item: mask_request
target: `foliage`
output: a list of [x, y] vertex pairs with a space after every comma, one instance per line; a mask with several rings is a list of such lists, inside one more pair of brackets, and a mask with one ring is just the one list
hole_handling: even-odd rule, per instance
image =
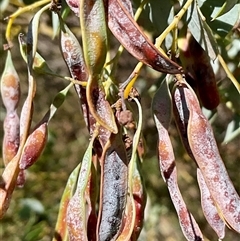
[[[3, 170], [0, 189], [0, 213], [4, 222], [2, 236], [12, 240], [65, 240], [128, 240], [179, 239], [180, 231], [187, 240], [227, 239], [236, 241], [240, 231], [240, 205], [237, 161], [240, 156], [238, 145], [240, 133], [239, 28], [239, 11], [240, 5], [238, 1], [196, 1], [110, 0], [23, 1], [4, 1], [0, 3], [1, 14], [7, 17], [3, 20], [5, 37], [2, 53], [6, 58], [1, 79], [2, 113], [3, 127], [2, 160]], [[173, 219], [176, 224], [172, 227], [164, 228], [168, 222], [170, 226]], [[22, 222], [26, 224], [20, 231], [16, 231]], [[7, 224], [12, 221], [16, 222], [12, 228]], [[178, 218], [178, 226], [174, 211]]]

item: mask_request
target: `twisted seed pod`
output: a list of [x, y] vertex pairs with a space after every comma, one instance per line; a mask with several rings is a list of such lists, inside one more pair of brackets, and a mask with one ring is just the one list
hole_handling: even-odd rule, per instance
[[[180, 86], [179, 87], [177, 83], [174, 88], [173, 95], [173, 111], [177, 127], [184, 146], [187, 152], [192, 159], [197, 163], [190, 148], [187, 135], [187, 129], [189, 118], [189, 110], [187, 106], [184, 88]], [[198, 177], [198, 181], [201, 193], [201, 201], [203, 212], [208, 222], [217, 234], [219, 238], [224, 237], [224, 228], [225, 226], [219, 216], [215, 205], [208, 188], [206, 185], [204, 180], [200, 177], [201, 173], [199, 167], [197, 171]], [[197, 102], [197, 98], [195, 95], [196, 100]]]
[[[8, 51], [5, 67], [1, 79], [1, 94], [4, 106], [6, 107], [7, 114], [4, 120], [4, 133], [2, 149], [4, 165], [6, 166], [13, 158], [17, 153], [19, 147], [20, 141], [20, 136], [19, 132], [20, 124], [19, 117], [16, 110], [20, 99], [20, 80], [18, 75], [13, 64], [10, 51]], [[20, 171], [17, 181], [17, 186], [22, 186], [25, 181], [25, 176], [24, 171]]]
[[40, 156], [46, 144], [47, 140], [48, 133], [47, 130], [47, 123], [43, 123], [32, 132], [28, 137], [24, 146], [23, 150], [19, 164], [19, 168], [23, 170], [26, 169], [35, 163]]
[[206, 118], [203, 114], [200, 107], [196, 97], [192, 90], [184, 86], [184, 90], [186, 102], [187, 106], [189, 110], [189, 118], [187, 130], [187, 135], [192, 153], [200, 169], [207, 186], [213, 199], [220, 216], [226, 223], [229, 227], [240, 233], [240, 198], [233, 185], [228, 175], [227, 171], [220, 155], [218, 149], [211, 126]]

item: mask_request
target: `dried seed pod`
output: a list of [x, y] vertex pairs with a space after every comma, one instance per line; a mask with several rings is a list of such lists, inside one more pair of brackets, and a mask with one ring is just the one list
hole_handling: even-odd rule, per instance
[[78, 0], [66, 0], [66, 2], [69, 7], [75, 14], [76, 15], [79, 17], [79, 13], [80, 9], [79, 11], [80, 1]]
[[218, 149], [211, 126], [206, 118], [203, 114], [200, 107], [197, 99], [192, 90], [183, 85], [183, 89], [185, 96], [186, 102], [189, 109], [189, 118], [187, 130], [188, 138], [190, 147], [194, 157], [200, 169], [207, 186], [213, 199], [220, 216], [226, 223], [229, 227], [240, 233], [240, 198], [233, 185], [228, 175], [227, 171], [220, 155]]
[[211, 110], [216, 108], [220, 102], [220, 98], [217, 86], [215, 75], [212, 67], [210, 63], [210, 59], [208, 55], [202, 48], [200, 44], [196, 41], [192, 35], [188, 31], [186, 38], [180, 39], [178, 43], [180, 51], [180, 58], [182, 63], [185, 70], [195, 81], [194, 85], [196, 86], [198, 96], [201, 102], [204, 107]]
[[167, 185], [171, 199], [173, 203], [177, 213], [182, 231], [187, 240], [191, 241], [192, 240], [198, 241], [199, 240], [203, 240], [203, 236], [199, 227], [191, 213], [189, 212], [180, 192], [177, 181], [177, 171], [175, 163], [175, 158], [170, 138], [168, 133], [168, 129], [171, 119], [171, 104], [172, 106], [169, 90], [166, 81], [164, 81], [156, 93], [153, 100], [152, 107], [154, 118], [156, 125], [158, 133], [158, 150], [159, 162], [161, 174], [163, 178]]
[[7, 114], [4, 121], [4, 128], [3, 147], [3, 159], [5, 166], [9, 163], [16, 154], [19, 147], [20, 140], [19, 135], [19, 118], [15, 110], [12, 112]]
[[[185, 149], [190, 157], [195, 161], [195, 159], [192, 153], [191, 149], [189, 145], [187, 134], [187, 129], [189, 117], [189, 110], [186, 103], [185, 95], [183, 90], [184, 89], [177, 85], [179, 85], [178, 83], [174, 86], [173, 91], [172, 97], [173, 99], [173, 105], [172, 103], [173, 108], [173, 112], [175, 121], [178, 131], [180, 135], [181, 140]], [[196, 99], [197, 101], [197, 96]]]
[[48, 133], [47, 130], [47, 123], [43, 123], [32, 132], [28, 137], [24, 146], [23, 150], [19, 164], [20, 169], [26, 169], [35, 163], [40, 156], [46, 144], [47, 140]]
[[126, 154], [125, 147], [121, 139], [121, 135], [118, 134], [117, 136], [112, 136], [110, 141], [111, 145], [109, 149], [106, 152], [104, 160], [102, 164], [101, 192], [100, 199], [101, 201], [100, 206], [100, 210], [98, 224], [98, 241], [112, 240], [116, 240], [120, 233], [123, 222], [124, 212], [126, 203], [127, 193], [127, 174], [128, 172], [127, 167], [128, 159]]
[[67, 221], [65, 217], [67, 216], [67, 210], [69, 202], [74, 193], [75, 187], [76, 189], [77, 180], [79, 172], [80, 166], [81, 168], [81, 162], [72, 172], [69, 177], [65, 188], [61, 199], [58, 216], [55, 228], [54, 237], [52, 241], [56, 241], [63, 240], [61, 241], [67, 240], [68, 235], [67, 226]]
[[114, 35], [130, 54], [132, 54], [135, 58], [154, 69], [161, 72], [173, 74], [181, 73], [181, 67], [177, 64], [166, 57], [162, 54], [157, 49], [146, 36], [137, 24], [129, 12], [129, 8], [119, 0], [110, 0], [106, 1], [105, 0], [107, 19], [109, 28]]
[[134, 202], [135, 206], [135, 212], [136, 214], [134, 227], [132, 235], [133, 239], [133, 240], [137, 240], [139, 236], [143, 226], [144, 216], [144, 212], [146, 204], [146, 200], [147, 196], [141, 173], [141, 169], [139, 160], [136, 160], [135, 165], [133, 176], [133, 185], [132, 189]]
[[87, 189], [87, 186], [90, 175], [92, 163], [92, 154], [93, 142], [95, 138], [96, 137], [93, 137], [90, 142], [88, 147], [84, 155], [80, 171], [78, 178], [78, 182], [76, 188], [76, 190], [68, 205], [67, 214], [67, 223], [70, 241], [81, 240], [83, 241], [88, 240], [87, 232], [86, 215], [86, 202], [85, 193]]
[[115, 134], [118, 132], [118, 128], [116, 124], [115, 117], [111, 108], [110, 103], [106, 100], [105, 95], [104, 89], [101, 82], [97, 79], [99, 78], [95, 76], [95, 77], [89, 79], [87, 87], [87, 102], [89, 106], [89, 109], [92, 115], [99, 124], [106, 129]]
[[88, 79], [88, 72], [83, 56], [82, 49], [77, 39], [64, 22], [60, 19], [61, 26], [60, 35], [60, 47], [63, 57], [63, 58], [66, 63], [72, 77], [72, 78], [83, 81], [87, 81]]
[[14, 67], [11, 56], [11, 52], [9, 50], [8, 52], [5, 66], [1, 79], [1, 94], [4, 106], [6, 107], [7, 112], [11, 112], [15, 110], [17, 107], [18, 103], [20, 99], [20, 82], [19, 77]]
[[198, 167], [197, 172], [197, 177], [200, 190], [201, 194], [201, 203], [203, 212], [208, 222], [213, 229], [216, 233], [218, 235], [219, 239], [223, 239], [225, 235], [225, 224], [218, 214], [218, 212], [215, 205], [208, 188], [203, 177], [200, 169]]

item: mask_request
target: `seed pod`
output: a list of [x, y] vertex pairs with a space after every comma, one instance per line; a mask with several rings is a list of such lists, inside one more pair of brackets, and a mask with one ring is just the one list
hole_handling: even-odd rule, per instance
[[135, 58], [154, 69], [161, 72], [173, 74], [181, 73], [181, 67], [177, 64], [166, 57], [162, 54], [157, 49], [146, 36], [137, 24], [129, 12], [129, 8], [125, 8], [124, 4], [119, 0], [105, 0], [107, 19], [109, 28], [114, 35], [130, 54], [132, 54]]
[[216, 233], [218, 235], [219, 239], [223, 239], [225, 235], [225, 224], [218, 214], [218, 212], [215, 205], [208, 188], [205, 182], [201, 172], [199, 168], [197, 170], [197, 177], [200, 190], [201, 194], [201, 203], [203, 212], [206, 219], [210, 225]]
[[90, 73], [94, 76], [100, 74], [106, 59], [107, 48], [107, 30], [103, 0], [80, 0], [80, 21], [83, 47], [84, 57], [87, 67]]
[[180, 51], [180, 58], [184, 68], [189, 75], [195, 80], [197, 91], [200, 101], [204, 107], [211, 110], [216, 108], [219, 105], [220, 99], [215, 76], [213, 69], [210, 63], [210, 59], [208, 55], [189, 32], [186, 37], [180, 40], [178, 44]]
[[177, 171], [175, 162], [175, 158], [170, 138], [168, 133], [168, 129], [171, 119], [171, 100], [169, 90], [166, 81], [164, 81], [156, 93], [153, 100], [152, 107], [154, 118], [156, 125], [158, 133], [158, 150], [159, 162], [161, 174], [163, 178], [167, 185], [171, 199], [173, 203], [177, 213], [182, 231], [187, 240], [191, 241], [192, 240], [203, 240], [203, 236], [194, 218], [190, 212], [189, 212], [180, 192], [177, 181]]
[[196, 97], [190, 89], [185, 86], [182, 87], [185, 94], [186, 103], [189, 109], [189, 118], [187, 131], [189, 143], [191, 150], [196, 161], [200, 169], [207, 186], [213, 199], [220, 216], [225, 221], [228, 226], [238, 232], [240, 232], [240, 198], [235, 189], [229, 177], [223, 162], [219, 153], [212, 129], [208, 121], [202, 112]]
[[63, 241], [67, 240], [68, 236], [67, 226], [67, 222], [66, 218], [67, 214], [67, 210], [69, 202], [74, 193], [75, 187], [76, 189], [77, 180], [79, 172], [80, 166], [81, 168], [81, 162], [72, 172], [69, 177], [65, 188], [62, 196], [59, 209], [58, 216], [55, 228], [54, 237], [52, 241]]
[[89, 106], [89, 109], [92, 115], [99, 124], [106, 129], [115, 134], [118, 132], [118, 128], [116, 124], [115, 117], [111, 108], [110, 103], [106, 100], [105, 95], [104, 89], [101, 82], [100, 83], [98, 79], [95, 75], [95, 77], [89, 79], [89, 81], [87, 87], [87, 102]]
[[137, 240], [139, 236], [143, 226], [144, 216], [144, 212], [146, 204], [146, 197], [147, 197], [145, 188], [141, 174], [140, 165], [139, 160], [136, 160], [135, 165], [133, 176], [133, 185], [132, 189], [134, 202], [135, 206], [135, 210], [136, 214], [134, 227], [133, 231], [132, 236], [134, 239], [135, 240]]
[[[189, 145], [187, 134], [187, 129], [189, 117], [189, 110], [186, 103], [185, 95], [183, 90], [184, 89], [180, 87], [178, 83], [174, 86], [173, 91], [172, 97], [173, 99], [173, 105], [172, 103], [173, 108], [173, 112], [175, 121], [178, 131], [180, 135], [181, 140], [185, 149], [190, 157], [195, 161], [195, 159], [192, 153], [191, 149]], [[197, 102], [197, 98], [196, 96], [196, 100]]]
[[16, 154], [19, 147], [20, 140], [19, 139], [19, 118], [15, 110], [12, 112], [7, 114], [4, 121], [4, 128], [3, 147], [3, 159], [5, 166], [9, 163]]
[[81, 167], [80, 172], [78, 177], [78, 181], [75, 192], [69, 203], [67, 211], [67, 223], [70, 241], [73, 241], [78, 240], [83, 241], [88, 240], [87, 234], [86, 213], [86, 207], [85, 202], [86, 204], [85, 194], [91, 170], [92, 162], [92, 152], [93, 142], [95, 138], [92, 138], [86, 151], [83, 158]]
[[47, 140], [48, 133], [47, 130], [47, 123], [43, 123], [32, 132], [28, 137], [24, 146], [21, 158], [19, 164], [20, 169], [26, 169], [35, 163], [40, 156], [46, 144]]
[[79, 13], [80, 9], [79, 11], [80, 1], [78, 0], [66, 0], [66, 2], [69, 7], [75, 14], [76, 15], [79, 17]]
[[124, 145], [121, 139], [121, 135], [115, 136], [112, 135], [111, 140], [111, 147], [107, 150], [102, 166], [101, 189], [100, 201], [101, 199], [100, 208], [99, 218], [98, 225], [98, 240], [101, 241], [112, 240], [110, 241], [116, 240], [122, 227], [127, 195], [127, 163], [128, 161]]
[[20, 97], [20, 82], [19, 77], [14, 67], [11, 57], [11, 53], [9, 50], [8, 52], [5, 66], [1, 79], [1, 94], [3, 101], [3, 103], [6, 108], [7, 112], [11, 112], [15, 110], [17, 107]]
[[60, 37], [60, 47], [63, 57], [63, 58], [66, 63], [72, 77], [72, 78], [83, 81], [87, 81], [88, 79], [88, 73], [85, 62], [83, 56], [82, 49], [77, 39], [64, 22], [60, 19], [61, 26]]

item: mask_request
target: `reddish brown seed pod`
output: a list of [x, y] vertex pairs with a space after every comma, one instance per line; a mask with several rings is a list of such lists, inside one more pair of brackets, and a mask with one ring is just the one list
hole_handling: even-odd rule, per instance
[[12, 112], [7, 114], [4, 121], [4, 128], [3, 147], [3, 156], [4, 164], [7, 165], [12, 159], [16, 154], [19, 146], [20, 141], [19, 138], [19, 118], [16, 112], [14, 111]]
[[20, 169], [26, 169], [35, 163], [40, 156], [44, 148], [47, 141], [48, 132], [47, 131], [47, 123], [43, 123], [32, 132], [28, 137], [23, 149], [22, 155], [20, 159], [19, 165]]
[[219, 239], [223, 239], [225, 235], [225, 224], [218, 214], [218, 212], [215, 205], [208, 188], [205, 182], [200, 169], [198, 167], [197, 172], [197, 177], [200, 190], [201, 194], [201, 203], [203, 212], [205, 217], [209, 224], [213, 229], [216, 233], [218, 235]]
[[172, 144], [168, 133], [168, 129], [170, 124], [171, 118], [171, 106], [172, 104], [168, 87], [166, 81], [164, 81], [156, 93], [153, 99], [152, 108], [154, 118], [156, 126], [158, 133], [158, 153], [159, 163], [161, 174], [168, 188], [170, 196], [176, 210], [179, 220], [180, 225], [183, 233], [187, 240], [191, 241], [192, 240], [203, 240], [203, 236], [199, 227], [194, 218], [187, 208], [180, 191], [178, 186], [177, 177], [177, 171], [175, 161], [175, 156], [173, 150]]
[[185, 94], [186, 103], [189, 109], [189, 118], [187, 130], [187, 134], [189, 142], [190, 147], [193, 155], [200, 169], [207, 186], [214, 201], [216, 207], [220, 216], [226, 223], [229, 227], [240, 233], [240, 198], [233, 185], [230, 179], [224, 164], [218, 150], [217, 144], [212, 130], [211, 126], [206, 118], [203, 114], [197, 99], [192, 90], [183, 85], [183, 90]]
[[159, 51], [151, 42], [143, 32], [133, 18], [129, 9], [129, 5], [123, 4], [122, 1], [116, 0], [109, 0], [105, 1], [107, 18], [109, 28], [113, 34], [124, 47], [127, 51], [137, 59], [145, 64], [158, 71], [166, 73], [174, 74], [181, 73], [182, 71], [180, 66], [160, 53]]
[[193, 83], [197, 90], [198, 95], [201, 103], [204, 107], [211, 110], [216, 108], [220, 102], [220, 98], [217, 86], [217, 84], [214, 72], [210, 62], [210, 59], [208, 55], [190, 33], [187, 33], [187, 37], [179, 40], [180, 58], [184, 68], [188, 75], [191, 80], [191, 77], [194, 81]]

